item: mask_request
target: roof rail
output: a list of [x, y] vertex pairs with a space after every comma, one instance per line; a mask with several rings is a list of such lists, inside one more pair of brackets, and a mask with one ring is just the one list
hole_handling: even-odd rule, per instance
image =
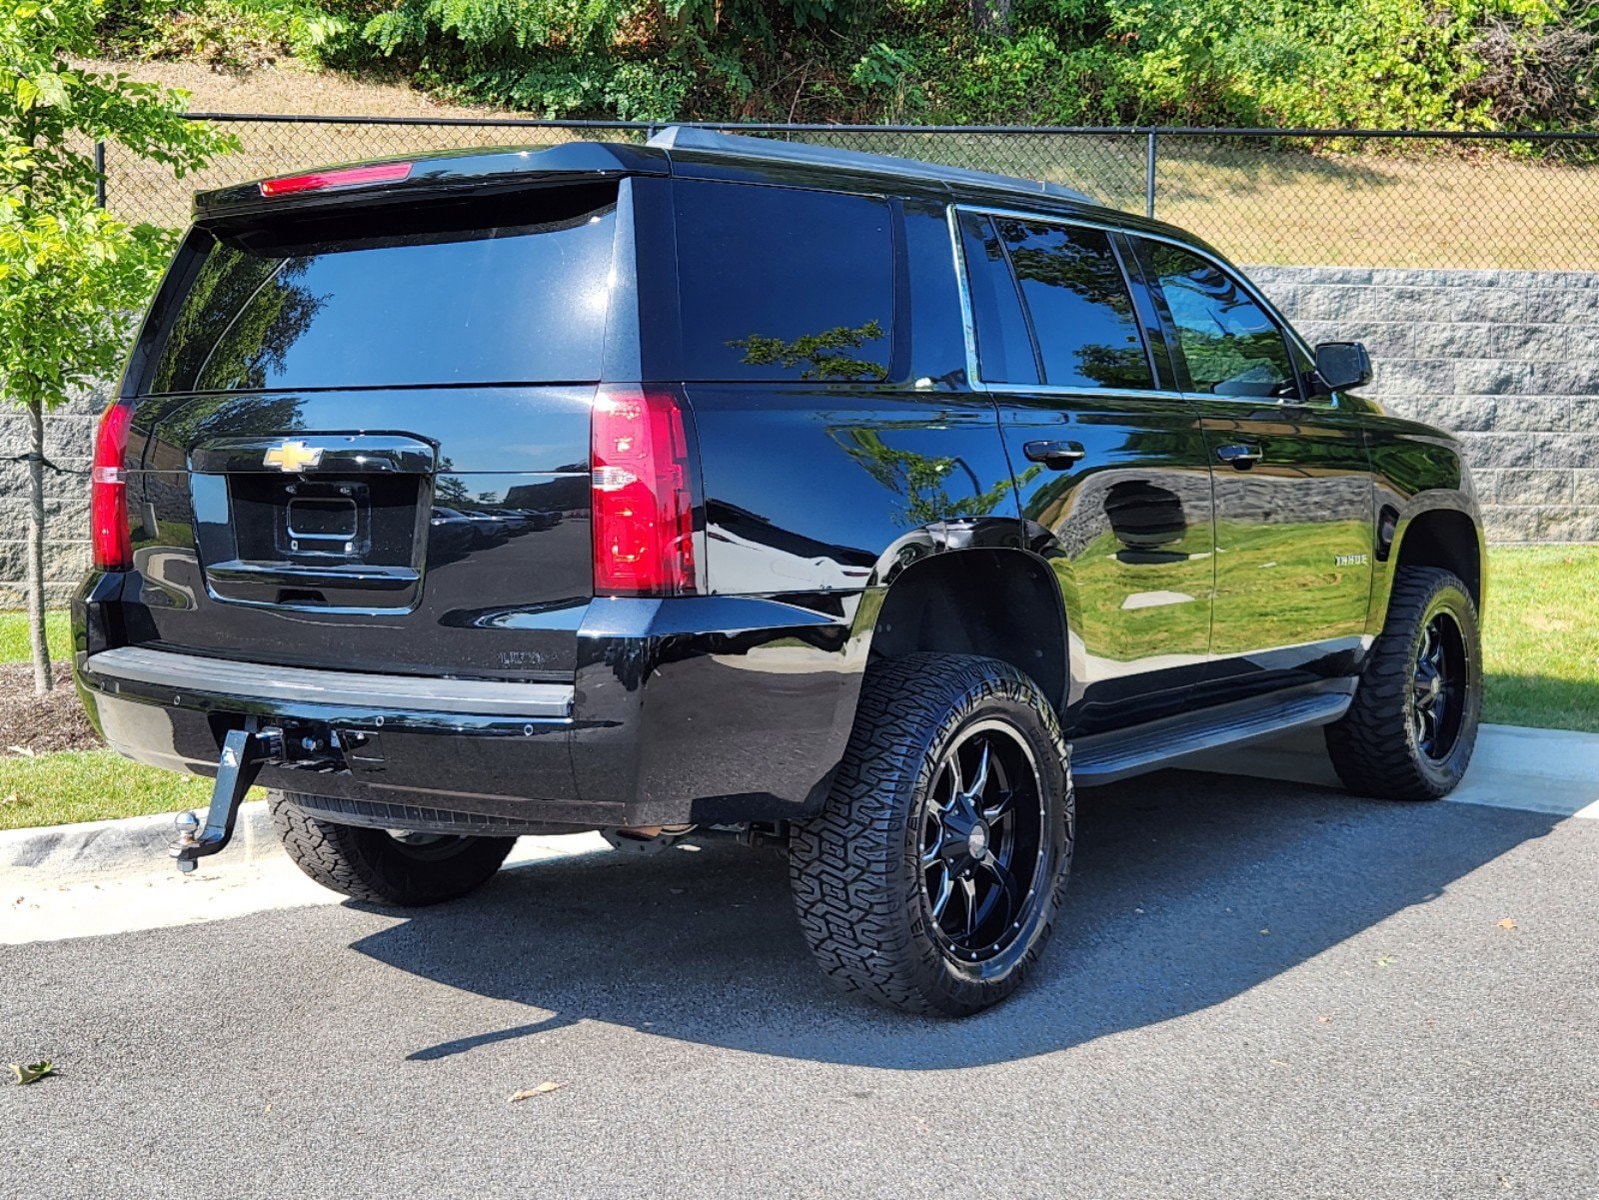
[[744, 157], [864, 171], [1036, 192], [1088, 204], [1096, 202], [1083, 192], [1057, 184], [886, 155], [838, 149], [810, 144], [726, 133], [691, 125], [672, 125], [651, 136], [646, 145], [671, 151], [675, 149], [709, 151]]

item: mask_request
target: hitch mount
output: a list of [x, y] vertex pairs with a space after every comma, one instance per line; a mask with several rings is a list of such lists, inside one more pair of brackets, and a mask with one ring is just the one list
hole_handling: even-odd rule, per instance
[[228, 731], [223, 742], [208, 812], [203, 828], [194, 812], [180, 813], [175, 820], [178, 836], [169, 851], [181, 872], [193, 872], [200, 858], [215, 854], [227, 846], [233, 836], [239, 806], [263, 765], [283, 759], [284, 743], [282, 730], [275, 727], [262, 727], [257, 717], [247, 717], [243, 728]]

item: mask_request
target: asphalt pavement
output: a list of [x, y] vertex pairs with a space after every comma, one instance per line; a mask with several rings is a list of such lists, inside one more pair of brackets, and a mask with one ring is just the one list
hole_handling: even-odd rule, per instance
[[777, 855], [719, 843], [647, 857], [602, 852], [505, 871], [476, 897], [405, 914], [347, 903], [270, 909], [193, 925], [0, 947], [0, 1061], [54, 1060], [60, 1076], [0, 1090], [0, 1197], [904, 1196], [1267, 1197], [1599, 1196], [1599, 820], [1465, 803], [1387, 805], [1300, 783], [1169, 772], [1081, 794], [1077, 866], [1052, 946], [1026, 989], [999, 1009], [961, 1023], [907, 1018], [835, 994], [813, 967], [790, 914], [785, 866]]

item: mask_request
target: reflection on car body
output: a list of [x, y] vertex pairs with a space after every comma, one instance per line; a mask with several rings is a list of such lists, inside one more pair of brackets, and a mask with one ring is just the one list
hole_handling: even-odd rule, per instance
[[183, 867], [226, 846], [239, 799], [264, 783], [289, 852], [312, 877], [370, 902], [426, 904], [464, 894], [490, 877], [520, 834], [597, 829], [629, 849], [725, 835], [786, 850], [800, 923], [824, 971], [847, 988], [911, 1012], [963, 1015], [996, 1003], [1021, 983], [1057, 919], [1075, 842], [1074, 790], [1295, 729], [1323, 728], [1335, 767], [1354, 789], [1409, 800], [1445, 795], [1469, 762], [1482, 699], [1477, 613], [1486, 589], [1477, 502], [1459, 443], [1364, 397], [1370, 358], [1355, 343], [1309, 347], [1244, 276], [1201, 240], [1059, 186], [818, 147], [671, 128], [650, 141], [474, 151], [382, 165], [382, 181], [334, 167], [297, 191], [248, 184], [204, 194], [96, 439], [94, 566], [73, 604], [79, 689], [113, 747], [141, 761], [215, 779], [212, 812], [174, 847]]

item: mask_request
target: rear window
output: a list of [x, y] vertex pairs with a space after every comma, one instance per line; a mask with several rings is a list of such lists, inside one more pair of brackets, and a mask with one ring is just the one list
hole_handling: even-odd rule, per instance
[[187, 292], [168, 330], [147, 390], [166, 392], [528, 382], [576, 382], [598, 380], [612, 263], [616, 192], [581, 190], [389, 210], [348, 210], [337, 214], [291, 218], [199, 234]]
[[882, 381], [888, 377], [892, 342], [894, 276], [890, 210], [885, 201], [870, 197], [720, 182], [681, 180], [675, 182], [677, 245], [686, 377], [702, 381]]

